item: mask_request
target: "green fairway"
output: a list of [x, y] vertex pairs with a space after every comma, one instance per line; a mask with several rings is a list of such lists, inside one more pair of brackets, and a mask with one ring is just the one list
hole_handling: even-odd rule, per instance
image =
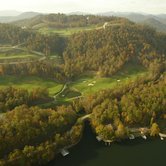
[[64, 36], [68, 36], [73, 34], [76, 33], [84, 31], [92, 30], [93, 29], [97, 27], [95, 26], [89, 26], [87, 27], [83, 27], [69, 28], [58, 29], [56, 28], [40, 28], [39, 31], [40, 33], [45, 34], [49, 34], [53, 33], [58, 34]]
[[[50, 105], [56, 105], [60, 103], [65, 103], [70, 102], [75, 98], [78, 96], [91, 94], [100, 90], [105, 89], [110, 89], [116, 87], [120, 86], [118, 85], [126, 84], [130, 81], [134, 80], [138, 77], [147, 74], [147, 70], [142, 66], [141, 65], [128, 63], [116, 74], [114, 75], [115, 76], [102, 78], [95, 76], [95, 74], [87, 76], [82, 76], [74, 81], [69, 83], [68, 83], [67, 87], [57, 98], [56, 102], [50, 103], [47, 104]], [[8, 86], [12, 86], [18, 88], [22, 88], [27, 89], [30, 91], [35, 88], [41, 87], [42, 88], [48, 88], [51, 97], [52, 96], [53, 96], [62, 89], [63, 85], [55, 82], [54, 81], [33, 76], [24, 77], [8, 76], [1, 76], [0, 79], [0, 88], [4, 88]]]
[[140, 65], [130, 64], [128, 64], [124, 66], [121, 71], [118, 72], [118, 73], [111, 77], [101, 78], [94, 76], [86, 76], [82, 77], [74, 82], [73, 81], [70, 85], [71, 88], [76, 90], [83, 94], [84, 95], [91, 94], [98, 91], [98, 90], [112, 88], [119, 85], [124, 84], [137, 78], [138, 77], [147, 73], [146, 69]]
[[6, 60], [4, 59], [10, 60], [21, 59], [34, 58], [39, 58], [39, 56], [31, 54], [23, 54], [11, 55], [7, 55], [9, 56], [2, 54], [0, 54], [0, 60]]
[[0, 88], [4, 88], [10, 86], [12, 86], [18, 88], [22, 88], [26, 89], [30, 91], [35, 88], [48, 88], [50, 95], [51, 96], [52, 96], [56, 93], [62, 88], [62, 84], [59, 84], [51, 80], [39, 78], [39, 77], [30, 76], [24, 77], [8, 76], [0, 76]]
[[[66, 28], [51, 28], [45, 27], [45, 24], [39, 24], [41, 25], [34, 27], [42, 34], [53, 34], [51, 33], [55, 34], [53, 33], [58, 34], [64, 36], [69, 36], [75, 33], [79, 33], [80, 32], [92, 30], [97, 29], [95, 30], [99, 29], [98, 30], [103, 28], [103, 26], [102, 25], [104, 24], [99, 25], [94, 25], [83, 27]], [[108, 27], [113, 26], [118, 26], [122, 24], [123, 23], [110, 23]]]
[[1, 47], [0, 50], [0, 62], [13, 62], [25, 60], [29, 59], [33, 60], [31, 59], [39, 59], [40, 57], [39, 55], [28, 52], [26, 49], [22, 48], [15, 48], [11, 46], [9, 47]]

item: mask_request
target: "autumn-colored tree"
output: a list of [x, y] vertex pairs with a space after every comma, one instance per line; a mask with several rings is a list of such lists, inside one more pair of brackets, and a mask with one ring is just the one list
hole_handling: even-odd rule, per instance
[[150, 135], [153, 136], [157, 136], [159, 134], [160, 130], [160, 129], [157, 123], [153, 123], [150, 129]]

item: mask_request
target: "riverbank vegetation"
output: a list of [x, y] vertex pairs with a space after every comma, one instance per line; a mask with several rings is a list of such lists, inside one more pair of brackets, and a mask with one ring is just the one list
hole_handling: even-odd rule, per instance
[[15, 108], [14, 110], [3, 115], [3, 119], [1, 118], [0, 122], [1, 126], [0, 141], [1, 146], [0, 151], [0, 156], [2, 160], [0, 161], [1, 165], [27, 165], [46, 164], [49, 160], [53, 159], [56, 153], [58, 153], [61, 148], [68, 146], [74, 143], [79, 140], [79, 137], [82, 130], [82, 126], [77, 123], [77, 118], [76, 114], [71, 107], [59, 107], [55, 110], [47, 109], [41, 109], [34, 107], [28, 108], [26, 105]]

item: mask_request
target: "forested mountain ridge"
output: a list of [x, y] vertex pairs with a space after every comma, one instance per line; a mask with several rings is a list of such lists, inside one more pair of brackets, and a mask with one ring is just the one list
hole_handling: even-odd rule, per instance
[[102, 25], [106, 22], [122, 20], [126, 20], [125, 18], [111, 17], [106, 17], [91, 15], [84, 15], [86, 16], [80, 15], [74, 15], [56, 14], [50, 14], [46, 15], [40, 15], [33, 18], [14, 22], [12, 23], [14, 24], [21, 27], [24, 26], [28, 27], [26, 28], [38, 29], [42, 27], [57, 28], [67, 28], [80, 27], [84, 27], [92, 25]]
[[[55, 70], [60, 72], [61, 81], [63, 77], [67, 77], [62, 80], [70, 79], [88, 71], [93, 71], [97, 75], [102, 77], [105, 76], [109, 76], [114, 74], [118, 71], [128, 62], [140, 63], [147, 68], [151, 69], [157, 66], [163, 71], [165, 67], [166, 51], [165, 45], [166, 41], [166, 35], [161, 33], [157, 33], [155, 30], [145, 26], [139, 25], [123, 19], [118, 18], [114, 18], [104, 17], [103, 19], [113, 20], [106, 24], [106, 26], [102, 26], [99, 28], [95, 28], [89, 31], [85, 31], [66, 37], [60, 36], [56, 34], [48, 35], [43, 35], [37, 32], [26, 29], [23, 29], [13, 25], [4, 24], [0, 24], [0, 29], [2, 30], [0, 34], [0, 44], [10, 44], [15, 45], [23, 43], [25, 47], [29, 50], [33, 50], [41, 52], [48, 58], [52, 54], [59, 54], [62, 58], [62, 63], [59, 69]], [[29, 73], [25, 63], [22, 68], [26, 68], [26, 72], [22, 71], [22, 73]], [[80, 19], [85, 18], [84, 16], [77, 16], [76, 22]], [[50, 74], [48, 72], [47, 75], [54, 75], [52, 70], [49, 70]], [[98, 21], [103, 18], [98, 17], [94, 16]], [[52, 61], [49, 68], [55, 69], [52, 65]], [[60, 15], [63, 19], [67, 16]], [[65, 24], [69, 26], [71, 24], [67, 23]], [[12, 74], [11, 69], [9, 74]], [[14, 66], [16, 67], [22, 64]], [[5, 68], [3, 71], [7, 71]], [[35, 66], [39, 66], [38, 64]], [[56, 71], [56, 75], [58, 74]]]
[[31, 30], [25, 29], [21, 29], [23, 28], [14, 25], [8, 24], [0, 24], [0, 45], [13, 45], [11, 46], [21, 45], [25, 47], [30, 51], [32, 50], [42, 52], [45, 54], [62, 54], [65, 46], [65, 41], [64, 37], [60, 36], [56, 34], [48, 35], [43, 35], [39, 33], [35, 32]]
[[136, 23], [148, 25], [156, 29], [157, 31], [162, 32], [166, 32], [166, 15], [164, 14], [153, 15], [153, 14], [136, 13], [132, 12], [107, 12], [105, 13], [99, 13], [99, 15], [106, 16], [110, 16], [123, 17], [129, 19], [129, 20], [134, 22]]
[[157, 63], [161, 65], [165, 62], [166, 54], [166, 50], [164, 44], [166, 41], [166, 35], [164, 34], [156, 33], [156, 31], [150, 28], [132, 23], [128, 22], [130, 23], [126, 23], [118, 25], [109, 25], [104, 29], [102, 29], [76, 34], [70, 37], [68, 42], [67, 47], [64, 53], [65, 68], [65, 72], [67, 72], [70, 78], [75, 75], [82, 73], [86, 71], [94, 71], [100, 76], [107, 76], [111, 75], [115, 73], [127, 62], [131, 60], [134, 60], [148, 68], [150, 67], [152, 63]]
[[8, 14], [8, 10], [5, 16], [5, 14], [0, 16], [0, 22], [3, 23], [8, 23], [20, 20], [33, 18], [34, 17], [38, 15], [40, 15], [40, 13], [34, 12], [23, 12], [25, 13], [16, 12], [15, 15], [13, 14], [9, 11], [9, 12]]
[[166, 22], [165, 24], [161, 22], [156, 19], [152, 18], [148, 18], [150, 19], [147, 19], [142, 22], [141, 23], [145, 25], [147, 25], [156, 29], [157, 31], [162, 32], [166, 32]]
[[[49, 14], [43, 13], [43, 14], [35, 12], [26, 12], [24, 13], [19, 13], [19, 15], [15, 16], [0, 16], [0, 22], [3, 23], [13, 23], [19, 26], [36, 29], [43, 28], [61, 28], [84, 26], [86, 25], [86, 20], [89, 16], [93, 21], [94, 19], [90, 13], [77, 12], [73, 12], [65, 15], [66, 14], [54, 14], [56, 13]], [[148, 14], [137, 13], [123, 12], [108, 12], [104, 13], [100, 13], [96, 14], [96, 18], [101, 16], [106, 17], [118, 17], [125, 18], [136, 23], [138, 23], [148, 25], [156, 29], [157, 31], [162, 32], [166, 32], [166, 19], [165, 14], [156, 15]], [[81, 17], [83, 18], [81, 19], [79, 18], [82, 23], [78, 23], [76, 16]], [[66, 23], [69, 22], [73, 22], [69, 27]], [[89, 25], [93, 25], [91, 21], [89, 21]], [[100, 23], [98, 21], [94, 23], [96, 24]], [[102, 22], [103, 24], [104, 20], [103, 20], [99, 20]]]

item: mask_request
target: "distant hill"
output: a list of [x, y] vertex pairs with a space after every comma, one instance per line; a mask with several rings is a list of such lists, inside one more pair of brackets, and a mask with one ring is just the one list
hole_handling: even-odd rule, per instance
[[145, 24], [150, 26], [154, 28], [156, 28], [157, 31], [166, 32], [166, 14], [155, 15], [149, 14], [140, 13], [126, 12], [108, 12], [104, 13], [99, 13], [99, 15], [106, 16], [111, 16], [124, 17], [130, 20], [131, 21], [138, 23]]
[[104, 13], [99, 13], [99, 15], [106, 16], [111, 16], [124, 17], [132, 21], [137, 22], [141, 22], [150, 17], [148, 16], [150, 15], [140, 14], [142, 13], [127, 12], [106, 12]]
[[14, 16], [11, 14], [11, 16], [0, 16], [0, 22], [3, 23], [9, 23], [15, 21], [26, 19], [28, 19], [36, 16], [40, 14], [41, 13], [33, 12], [25, 12], [23, 13], [22, 13], [18, 15]]
[[166, 24], [166, 14], [160, 14], [162, 15], [157, 15], [157, 17], [158, 17], [160, 22], [164, 24]]
[[[80, 11], [68, 13], [64, 19], [64, 14], [43, 14], [35, 12], [28, 12], [22, 13], [15, 11], [0, 11], [0, 22], [3, 23], [8, 23], [15, 22], [13, 23], [19, 26], [24, 26], [37, 28], [44, 27], [55, 27], [55, 21], [57, 25], [57, 21], [56, 18], [60, 16], [60, 20], [61, 22], [59, 24], [63, 23], [64, 24], [66, 20], [68, 22], [69, 17], [79, 16], [86, 17], [82, 19], [84, 19], [88, 16], [92, 16], [91, 14], [83, 12], [80, 12]], [[156, 15], [142, 13], [126, 12], [114, 12], [110, 11], [112, 12], [99, 13], [95, 15], [100, 16], [110, 16], [123, 17], [128, 19], [133, 22], [148, 25], [156, 29], [157, 31], [162, 32], [166, 32], [166, 14], [162, 14]], [[85, 21], [85, 20], [82, 20], [84, 25]], [[8, 16], [11, 14], [13, 16]], [[66, 17], [69, 16], [68, 18]]]
[[90, 15], [90, 13], [83, 12], [77, 11], [75, 12], [71, 12], [66, 15]]
[[21, 27], [25, 26], [25, 27], [34, 29], [47, 28], [55, 28], [60, 29], [65, 28], [84, 27], [88, 26], [97, 25], [102, 26], [105, 22], [109, 22], [113, 20], [121, 20], [125, 21], [127, 19], [121, 18], [107, 17], [91, 15], [74, 15], [56, 14], [50, 14], [46, 15], [39, 15], [30, 19], [26, 19], [14, 22], [12, 23], [14, 24]]
[[1, 11], [0, 12], [0, 16], [6, 16], [4, 17], [11, 16], [19, 16], [17, 15], [21, 14], [21, 12], [13, 10], [3, 10]]
[[34, 12], [27, 12], [20, 14], [17, 18], [21, 19], [25, 19], [34, 17], [41, 14], [42, 13]]
[[166, 19], [166, 14], [161, 14], [157, 15], [157, 17], [161, 18]]
[[153, 18], [148, 18], [150, 19], [146, 19], [146, 20], [142, 22], [143, 24], [148, 25], [156, 29], [157, 31], [166, 32], [166, 25], [157, 20]]

